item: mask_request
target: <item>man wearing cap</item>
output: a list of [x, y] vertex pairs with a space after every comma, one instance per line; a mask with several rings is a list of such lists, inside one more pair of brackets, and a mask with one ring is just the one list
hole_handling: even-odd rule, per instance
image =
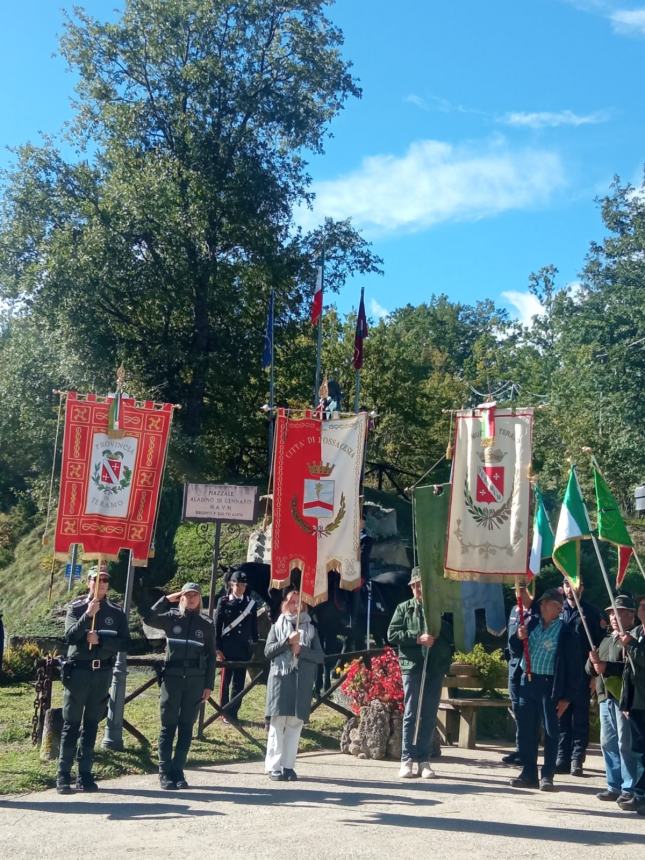
[[585, 668], [590, 648], [589, 641], [578, 607], [578, 603], [584, 615], [592, 641], [597, 649], [605, 634], [606, 623], [600, 611], [582, 598], [584, 587], [581, 576], [574, 596], [572, 584], [565, 577], [562, 584], [565, 599], [560, 617], [574, 629], [577, 655], [576, 661], [578, 680], [574, 697], [559, 721], [559, 735], [556, 773], [569, 773], [573, 776], [582, 777], [589, 737], [590, 688]]
[[[634, 797], [626, 800], [617, 800], [621, 810], [635, 812], [645, 817], [645, 623], [641, 623], [632, 630], [619, 637], [625, 651], [626, 659], [620, 703], [620, 708], [628, 717], [632, 734], [632, 749], [639, 760], [640, 776], [634, 786]], [[638, 618], [643, 622], [643, 615], [641, 611], [642, 597], [638, 602]]]
[[[251, 660], [253, 645], [258, 640], [257, 613], [256, 601], [246, 594], [247, 588], [247, 575], [242, 571], [234, 571], [229, 580], [229, 592], [219, 600], [215, 615], [215, 631], [217, 660], [246, 661]], [[246, 668], [222, 668], [221, 673], [220, 704], [223, 706], [240, 694], [244, 688]], [[241, 700], [239, 700], [226, 711], [226, 718], [237, 721]]]
[[[189, 582], [180, 591], [161, 598], [144, 616], [145, 623], [164, 631], [166, 635], [166, 648], [160, 699], [159, 772], [161, 789], [168, 790], [188, 788], [184, 770], [192, 738], [193, 727], [198, 715], [201, 702], [209, 698], [214, 684], [215, 668], [215, 644], [213, 623], [203, 612], [201, 590], [197, 583]], [[173, 755], [175, 734], [177, 738]]]
[[92, 774], [94, 749], [99, 723], [106, 715], [113, 670], [117, 652], [127, 650], [129, 638], [127, 618], [121, 609], [107, 599], [109, 580], [107, 565], [103, 564], [99, 568], [93, 566], [88, 573], [88, 595], [68, 605], [65, 623], [65, 640], [68, 647], [67, 655], [62, 667], [63, 695], [63, 720], [56, 786], [59, 794], [71, 794], [71, 771], [75, 753], [78, 763], [76, 789], [85, 792], [97, 791], [98, 787]]
[[[555, 770], [559, 732], [558, 721], [575, 694], [577, 679], [575, 631], [560, 617], [564, 598], [560, 589], [547, 589], [537, 604], [537, 610], [532, 609], [530, 618], [509, 631], [509, 647], [513, 655], [519, 658], [515, 680], [520, 679], [519, 699], [517, 708], [518, 728], [518, 744], [522, 767], [519, 776], [510, 781], [511, 786], [519, 788], [539, 788], [544, 791], [554, 791], [553, 777]], [[537, 761], [538, 753], [538, 734], [540, 723], [544, 725], [544, 760], [539, 781]], [[523, 651], [523, 643], [528, 639], [531, 672], [528, 676]]]
[[[433, 778], [435, 774], [429, 763], [432, 741], [444, 678], [451, 663], [453, 649], [451, 626], [443, 619], [438, 637], [427, 633], [422, 601], [422, 588], [419, 568], [414, 567], [409, 583], [414, 597], [398, 605], [388, 628], [387, 638], [390, 644], [397, 647], [404, 688], [404, 712], [402, 730], [402, 752], [399, 776], [404, 779], [419, 776], [426, 779]], [[426, 667], [418, 735], [415, 742], [415, 731], [421, 693], [424, 662]]]
[[610, 605], [606, 610], [609, 614], [611, 630], [604, 638], [596, 651], [590, 651], [586, 667], [588, 674], [596, 677], [596, 691], [599, 704], [601, 733], [600, 740], [606, 771], [607, 789], [596, 795], [599, 800], [605, 801], [630, 802], [637, 805], [645, 799], [635, 787], [641, 774], [640, 758], [632, 748], [633, 744], [631, 721], [621, 712], [619, 704], [622, 688], [622, 678], [625, 667], [624, 648], [620, 639], [620, 623], [624, 630], [630, 630], [634, 625], [636, 608], [632, 597], [625, 593], [615, 598], [616, 614]]

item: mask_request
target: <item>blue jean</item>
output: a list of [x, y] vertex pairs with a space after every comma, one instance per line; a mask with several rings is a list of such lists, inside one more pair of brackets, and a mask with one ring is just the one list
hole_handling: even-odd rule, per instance
[[518, 722], [518, 744], [520, 756], [523, 765], [521, 775], [528, 780], [536, 780], [538, 772], [537, 762], [538, 754], [538, 735], [540, 723], [544, 726], [544, 760], [541, 772], [542, 778], [553, 778], [557, 755], [559, 732], [556, 703], [552, 697], [553, 677], [533, 674], [530, 682], [526, 676], [522, 678], [517, 712]]
[[418, 668], [402, 675], [404, 694], [404, 712], [402, 724], [402, 761], [424, 762], [429, 760], [431, 752], [433, 736], [444, 678], [444, 675], [432, 676], [426, 674], [421, 707], [421, 713], [417, 743], [413, 742], [414, 738], [421, 684], [422, 670]]
[[622, 713], [615, 699], [609, 697], [599, 705], [601, 729], [600, 741], [605, 765], [608, 789], [615, 792], [638, 793], [633, 789], [642, 773], [641, 757], [633, 749], [633, 740], [631, 723]]

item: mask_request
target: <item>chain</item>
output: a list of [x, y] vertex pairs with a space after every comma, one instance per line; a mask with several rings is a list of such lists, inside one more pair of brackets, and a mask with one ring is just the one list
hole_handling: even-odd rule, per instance
[[51, 706], [53, 671], [58, 665], [58, 660], [49, 655], [45, 659], [38, 662], [36, 670], [34, 709], [32, 720], [32, 730], [31, 737], [33, 745], [39, 745], [42, 741], [45, 713]]

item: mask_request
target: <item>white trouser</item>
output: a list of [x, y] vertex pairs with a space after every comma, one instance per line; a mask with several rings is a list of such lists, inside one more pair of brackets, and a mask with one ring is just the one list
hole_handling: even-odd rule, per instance
[[265, 762], [265, 773], [286, 768], [293, 769], [297, 754], [300, 736], [304, 722], [296, 717], [272, 716], [270, 721]]

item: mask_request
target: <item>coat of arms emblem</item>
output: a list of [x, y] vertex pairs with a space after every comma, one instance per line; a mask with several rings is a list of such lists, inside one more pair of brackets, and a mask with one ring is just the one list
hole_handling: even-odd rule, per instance
[[129, 486], [131, 479], [132, 471], [123, 461], [123, 453], [119, 451], [115, 452], [106, 449], [101, 452], [101, 457], [94, 464], [92, 479], [98, 490], [108, 494], [115, 494]]

